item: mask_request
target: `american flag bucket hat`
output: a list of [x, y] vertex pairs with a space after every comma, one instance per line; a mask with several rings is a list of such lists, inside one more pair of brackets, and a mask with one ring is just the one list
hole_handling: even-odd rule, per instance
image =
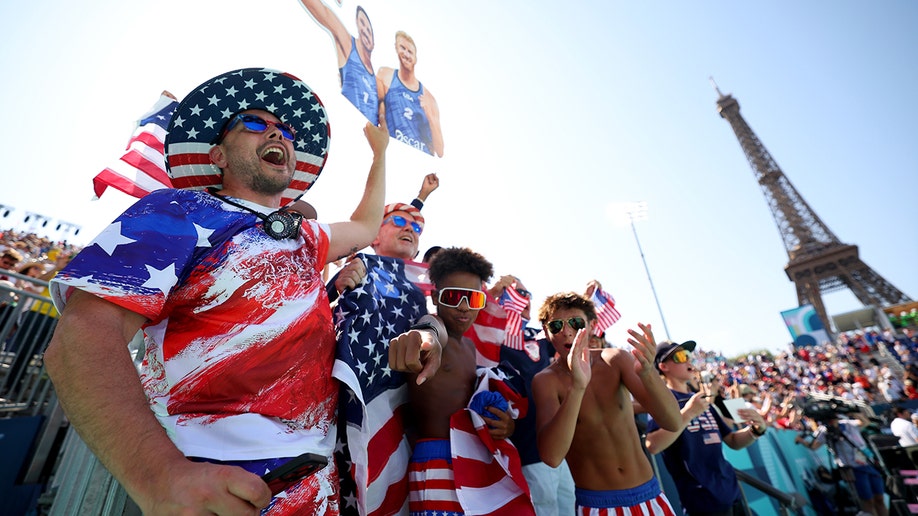
[[221, 170], [210, 161], [209, 152], [226, 124], [236, 113], [251, 109], [260, 109], [271, 113], [283, 122], [292, 126], [296, 133], [294, 144], [297, 162], [293, 180], [282, 196], [282, 206], [292, 202], [309, 189], [318, 177], [327, 159], [330, 135], [330, 129], [325, 107], [309, 86], [291, 74], [263, 68], [246, 68], [225, 73], [206, 81], [188, 94], [176, 109], [169, 124], [165, 142], [166, 167], [175, 188], [199, 190], [222, 186]]

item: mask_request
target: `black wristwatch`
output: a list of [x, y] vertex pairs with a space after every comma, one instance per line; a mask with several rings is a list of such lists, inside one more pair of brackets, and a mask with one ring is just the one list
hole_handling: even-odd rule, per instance
[[755, 425], [750, 425], [751, 430], [752, 428], [752, 432], [756, 437], [760, 437], [764, 435], [767, 431], [767, 426], [765, 426], [761, 432], [757, 431]]

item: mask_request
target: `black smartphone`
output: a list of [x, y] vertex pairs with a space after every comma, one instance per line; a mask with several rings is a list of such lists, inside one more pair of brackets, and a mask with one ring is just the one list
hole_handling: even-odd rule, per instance
[[271, 491], [272, 495], [276, 495], [295, 485], [304, 479], [327, 465], [327, 458], [313, 453], [305, 453], [272, 470], [261, 477], [268, 485]]

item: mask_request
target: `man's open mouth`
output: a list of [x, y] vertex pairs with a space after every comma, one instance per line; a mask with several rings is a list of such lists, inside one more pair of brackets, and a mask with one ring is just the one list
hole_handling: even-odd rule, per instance
[[273, 165], [280, 166], [286, 164], [286, 153], [284, 149], [280, 147], [270, 147], [261, 154], [261, 159]]

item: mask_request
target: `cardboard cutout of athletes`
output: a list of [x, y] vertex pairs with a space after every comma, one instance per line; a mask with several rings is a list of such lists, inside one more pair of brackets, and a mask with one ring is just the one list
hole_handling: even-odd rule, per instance
[[385, 119], [390, 137], [432, 156], [443, 157], [444, 146], [438, 103], [428, 88], [420, 81], [415, 72], [418, 56], [418, 49], [412, 37], [404, 31], [397, 31], [392, 40], [398, 61], [397, 67], [382, 66], [375, 70], [372, 61], [372, 54], [376, 46], [376, 36], [368, 13], [362, 6], [356, 6], [354, 14], [354, 32], [349, 31], [339, 14], [345, 9], [333, 8], [321, 0], [297, 0], [317, 24], [331, 36], [335, 46], [342, 95], [370, 121], [375, 124]]

